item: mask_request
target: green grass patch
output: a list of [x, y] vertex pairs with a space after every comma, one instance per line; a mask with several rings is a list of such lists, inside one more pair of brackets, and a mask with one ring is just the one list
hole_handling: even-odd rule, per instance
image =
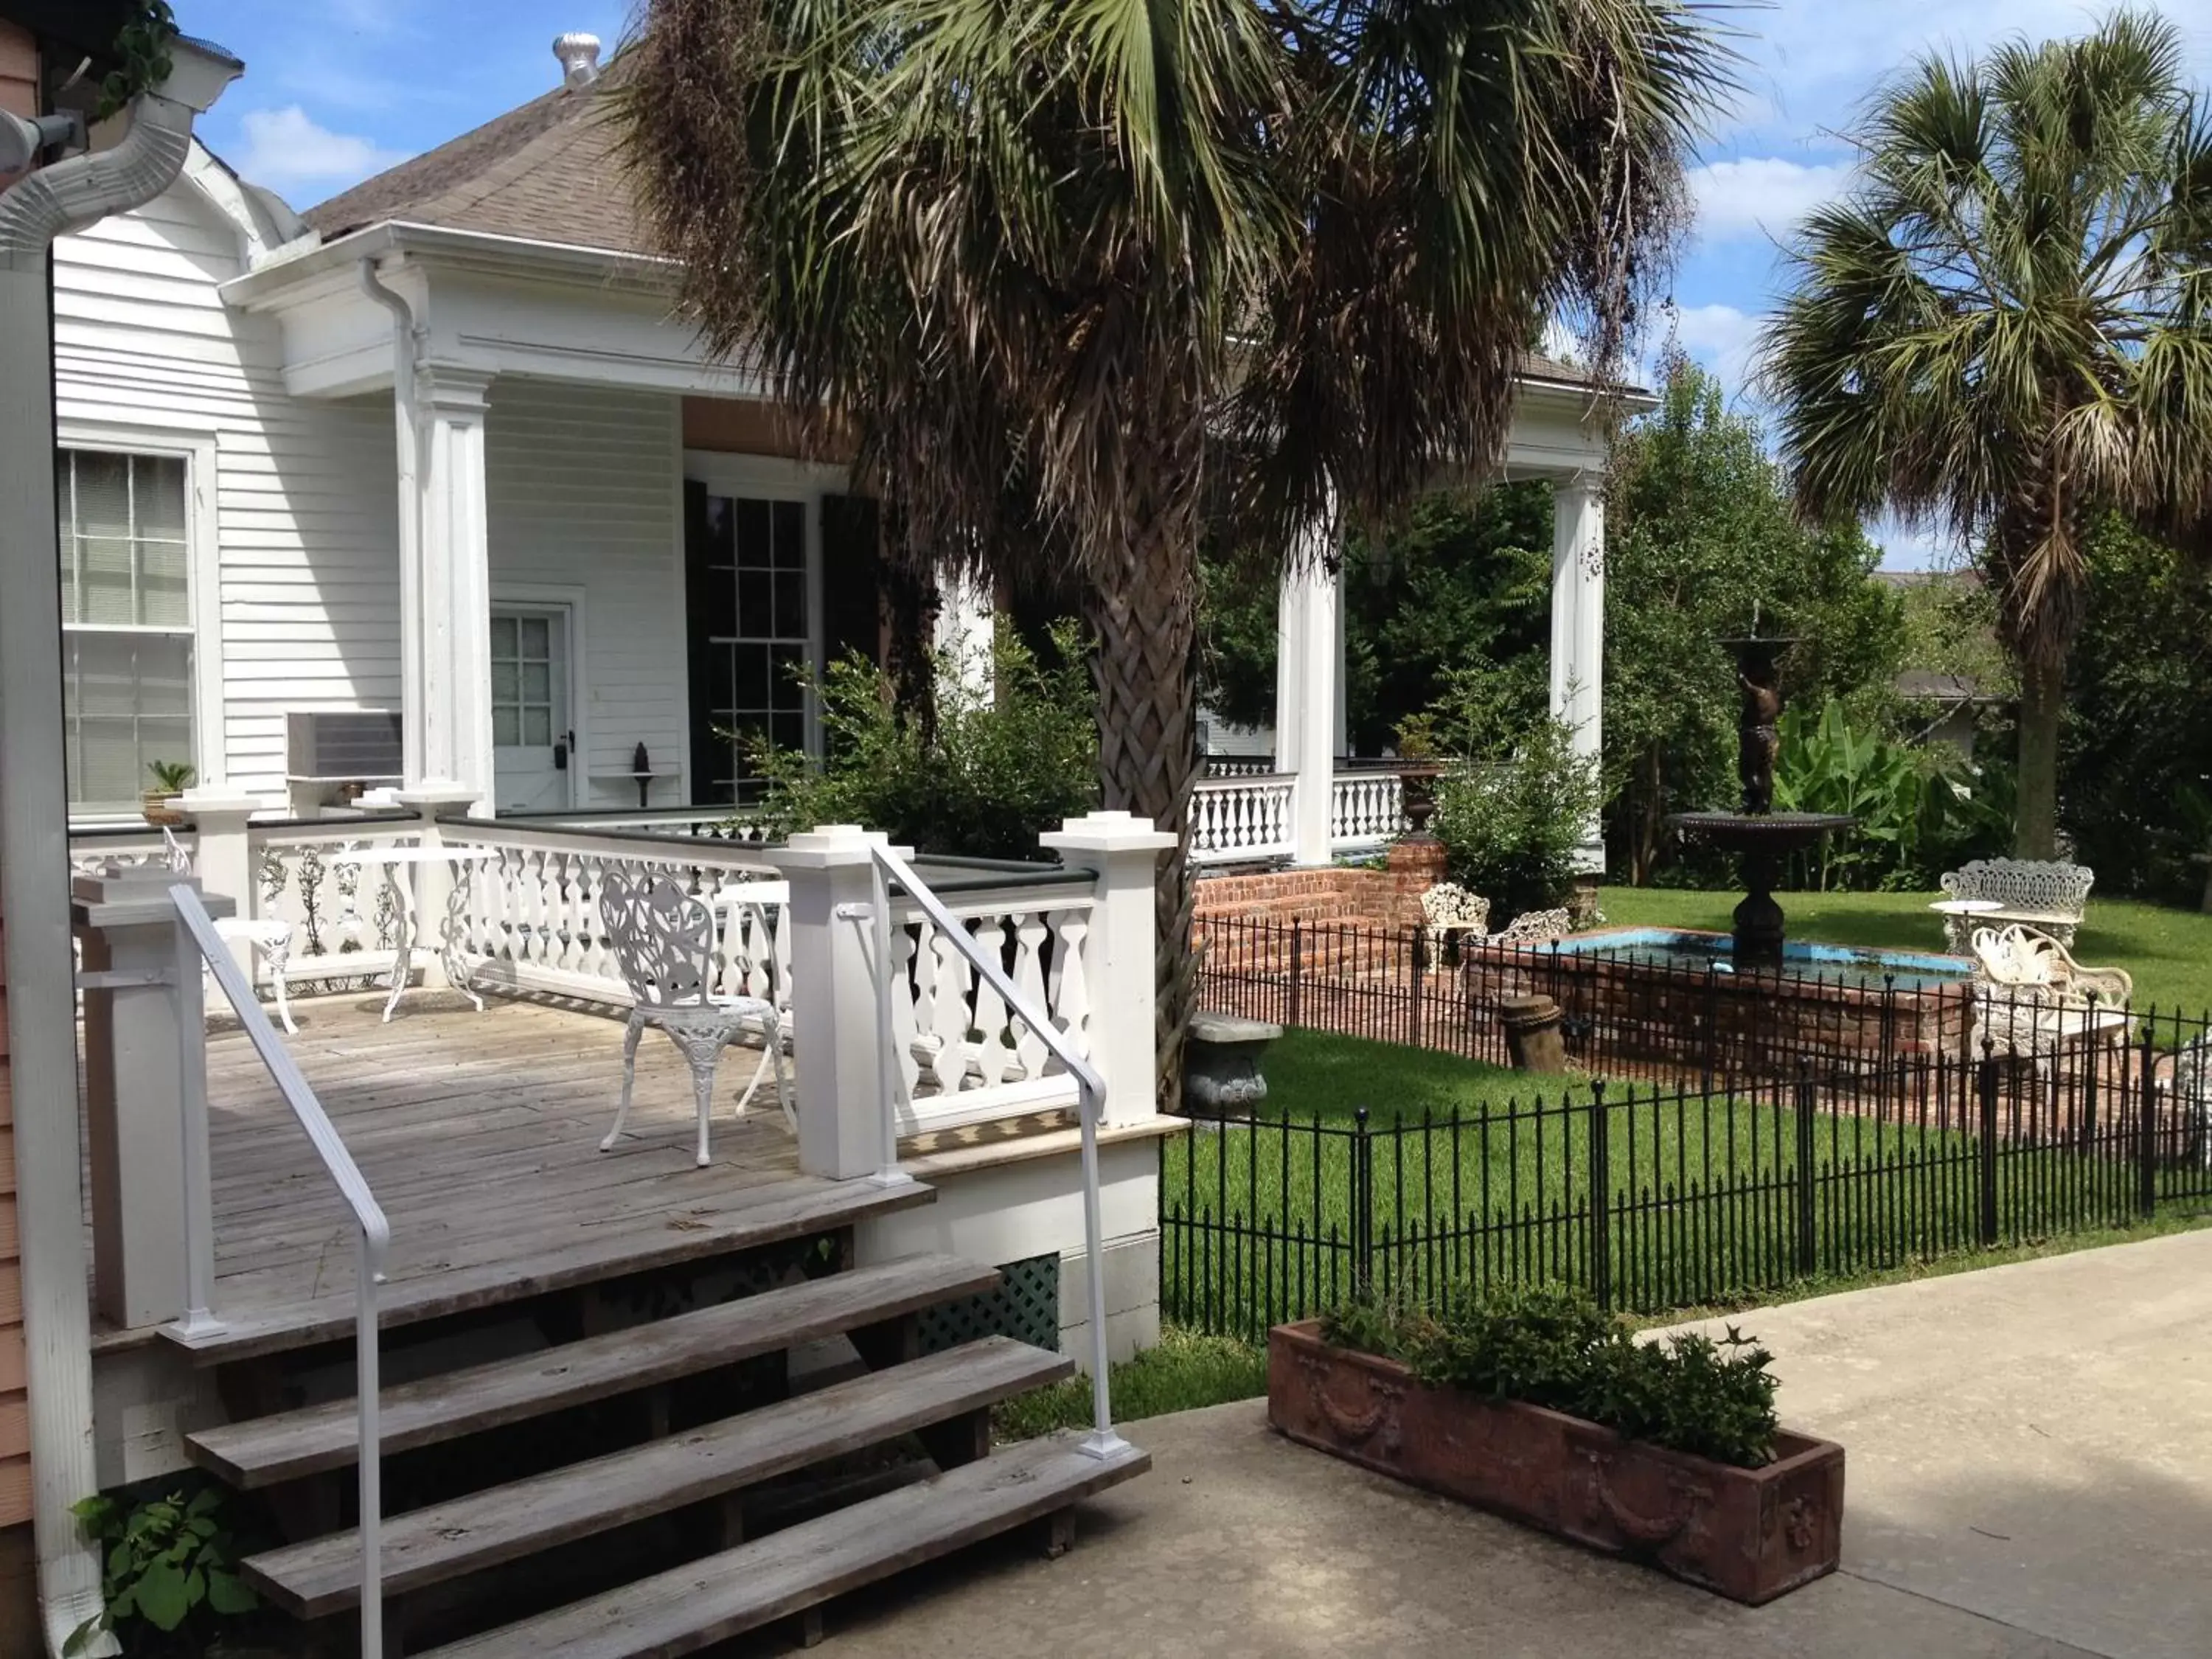
[[[1164, 1328], [1159, 1344], [1109, 1368], [1109, 1380], [1115, 1419], [1123, 1422], [1261, 1395], [1266, 1392], [1265, 1350], [1242, 1341], [1170, 1326]], [[1092, 1389], [1089, 1378], [1079, 1376], [1004, 1402], [994, 1409], [993, 1434], [1001, 1442], [1025, 1439], [1060, 1429], [1086, 1429], [1092, 1422]]]
[[[2136, 1006], [2198, 1016], [2212, 1007], [2212, 916], [2130, 900], [2098, 898], [2092, 894], [2072, 953], [2087, 965], [2124, 967], [2134, 979]], [[1942, 893], [1844, 892], [1787, 892], [1779, 894], [1792, 938], [1875, 949], [1942, 950], [1942, 921], [1926, 908]], [[1607, 887], [1601, 890], [1600, 905], [1608, 925], [1668, 927], [1727, 932], [1739, 893], [1675, 889]]]
[[1259, 1115], [1273, 1117], [1287, 1113], [1301, 1122], [1314, 1119], [1349, 1127], [1361, 1107], [1369, 1109], [1370, 1123], [1419, 1120], [1425, 1110], [1438, 1118], [1485, 1102], [1504, 1103], [1543, 1091], [1555, 1100], [1566, 1091], [1568, 1079], [1552, 1079], [1548, 1088], [1540, 1088], [1528, 1074], [1437, 1051], [1294, 1028], [1267, 1048], [1261, 1066], [1270, 1091]]

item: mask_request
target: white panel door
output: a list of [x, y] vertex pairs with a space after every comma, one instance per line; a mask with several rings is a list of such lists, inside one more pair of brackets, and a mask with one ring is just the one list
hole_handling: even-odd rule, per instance
[[574, 784], [580, 762], [575, 755], [568, 669], [568, 615], [565, 607], [499, 605], [491, 611], [491, 665], [495, 810], [501, 812], [566, 811], [576, 805]]

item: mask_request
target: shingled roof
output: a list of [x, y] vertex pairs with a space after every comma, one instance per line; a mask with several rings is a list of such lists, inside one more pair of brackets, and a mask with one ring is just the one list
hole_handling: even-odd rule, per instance
[[618, 58], [594, 84], [557, 88], [310, 209], [302, 216], [327, 241], [369, 224], [395, 221], [637, 253], [652, 252], [638, 217], [617, 149], [609, 91], [618, 83], [623, 65]]

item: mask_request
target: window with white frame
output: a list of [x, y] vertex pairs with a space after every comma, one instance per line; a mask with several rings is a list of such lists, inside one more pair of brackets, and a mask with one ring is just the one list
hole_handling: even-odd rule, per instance
[[186, 459], [179, 456], [65, 448], [58, 452], [57, 473], [69, 800], [73, 815], [95, 815], [131, 810], [151, 781], [148, 769], [155, 762], [194, 763], [193, 634]]

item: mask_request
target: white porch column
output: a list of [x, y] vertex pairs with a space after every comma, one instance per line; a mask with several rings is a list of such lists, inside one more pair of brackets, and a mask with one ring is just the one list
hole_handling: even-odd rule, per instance
[[[421, 745], [407, 756], [410, 793], [467, 791], [472, 813], [489, 814], [492, 783], [492, 738], [489, 700], [489, 556], [484, 464], [484, 421], [489, 375], [443, 365], [424, 365], [414, 378], [420, 436], [415, 507], [419, 515], [413, 550], [419, 562], [413, 583], [403, 581], [403, 631], [412, 637], [414, 648], [402, 654], [408, 732]], [[402, 556], [410, 550], [403, 532]]]
[[933, 644], [937, 652], [950, 656], [958, 665], [963, 683], [988, 697], [994, 690], [993, 647], [995, 616], [991, 590], [983, 581], [969, 575], [939, 577], [939, 603], [933, 626]]
[[[1604, 589], [1604, 507], [1601, 479], [1579, 473], [1555, 483], [1551, 626], [1551, 706], [1553, 714], [1571, 726], [1576, 752], [1595, 757], [1601, 753]], [[1586, 827], [1577, 855], [1577, 869], [1585, 873], [1601, 873], [1605, 866], [1601, 826], [1593, 819]]]
[[1340, 573], [1329, 568], [1325, 556], [1331, 549], [1327, 528], [1316, 527], [1286, 564], [1279, 590], [1276, 721], [1276, 769], [1297, 776], [1293, 817], [1293, 863], [1302, 866], [1324, 866], [1333, 861], [1331, 827], [1334, 764], [1340, 720], [1339, 687], [1341, 680]]

